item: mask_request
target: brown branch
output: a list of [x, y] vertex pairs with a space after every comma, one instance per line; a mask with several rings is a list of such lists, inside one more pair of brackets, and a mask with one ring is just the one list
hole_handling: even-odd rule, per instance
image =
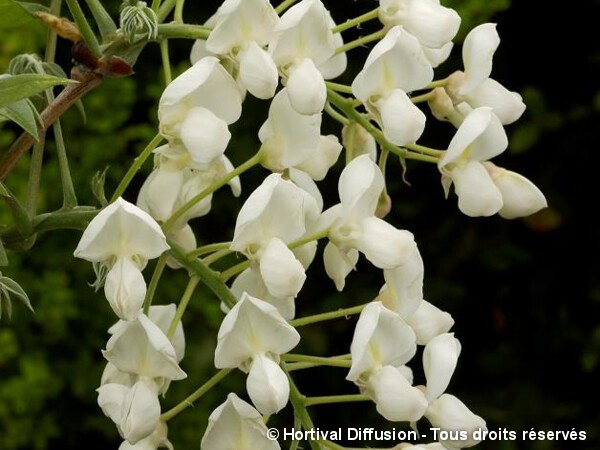
[[[40, 115], [41, 122], [38, 126], [38, 133], [45, 131], [65, 112], [78, 100], [88, 92], [100, 84], [102, 80], [102, 75], [89, 71], [80, 70], [76, 67], [72, 72], [71, 77], [80, 83], [69, 85], [56, 97], [54, 101], [45, 108]], [[29, 150], [35, 140], [29, 133], [23, 132], [14, 142], [10, 148], [4, 153], [0, 159], [0, 181], [4, 181], [7, 176], [12, 170], [21, 157]]]

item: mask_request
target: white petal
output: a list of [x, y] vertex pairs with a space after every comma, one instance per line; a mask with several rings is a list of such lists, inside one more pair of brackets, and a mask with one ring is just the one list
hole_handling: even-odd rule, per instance
[[298, 62], [303, 58], [311, 58], [317, 66], [333, 56], [336, 46], [336, 41], [331, 30], [331, 18], [328, 12], [320, 0], [304, 0], [289, 8], [281, 17], [274, 30], [274, 36], [269, 45], [269, 50], [278, 66], [281, 67], [293, 62]]
[[375, 162], [377, 158], [377, 144], [373, 136], [365, 130], [362, 126], [355, 122], [351, 122], [351, 123], [342, 127], [342, 143], [347, 152], [354, 158], [364, 154], [368, 155]]
[[270, 170], [279, 172], [302, 163], [317, 151], [320, 141], [321, 114], [309, 115], [300, 114], [291, 105], [287, 87], [278, 93], [271, 102], [268, 119], [259, 132], [259, 137], [263, 143], [261, 150], [263, 157], [261, 164]]
[[317, 216], [318, 212], [315, 199], [290, 181], [284, 180], [277, 174], [270, 174], [263, 182], [248, 198], [238, 213], [231, 249], [238, 251], [245, 251], [252, 255], [272, 237], [277, 237], [286, 242], [291, 242], [301, 237], [306, 232], [306, 217]]
[[[122, 385], [127, 387], [131, 387], [135, 382], [137, 377], [133, 374], [127, 373], [121, 371], [115, 366], [111, 363], [109, 361], [106, 365], [101, 377], [101, 386], [107, 384], [113, 384], [111, 383]], [[119, 320], [116, 324], [121, 324], [126, 323], [126, 321]], [[114, 326], [108, 331], [110, 332]]]
[[417, 337], [417, 344], [421, 345], [425, 345], [433, 339], [437, 335], [448, 332], [454, 324], [454, 320], [450, 314], [441, 310], [427, 301], [423, 300], [413, 315], [409, 317], [406, 321], [413, 329]]
[[86, 228], [74, 253], [75, 257], [82, 258], [92, 262], [104, 262], [112, 256], [139, 256], [146, 259], [152, 259], [158, 257], [165, 251], [169, 249], [163, 232], [160, 227], [150, 215], [134, 205], [120, 198], [99, 212]]
[[438, 163], [438, 167], [443, 167], [462, 158], [474, 161], [485, 161], [494, 157], [503, 152], [508, 147], [508, 139], [504, 129], [498, 118], [494, 115], [491, 108], [487, 107], [480, 107], [470, 112], [464, 119], [450, 143], [447, 151]]
[[380, 17], [383, 23], [387, 25], [402, 25], [407, 31], [416, 36], [423, 45], [429, 47], [438, 48], [442, 46], [453, 39], [458, 31], [461, 21], [460, 16], [452, 9], [441, 6], [438, 2], [427, 0], [407, 0], [403, 2], [384, 0], [380, 2]]
[[368, 217], [360, 223], [361, 232], [358, 238], [351, 242], [351, 245], [363, 253], [372, 264], [379, 268], [386, 269], [391, 269], [399, 266], [405, 263], [412, 255], [415, 247], [414, 236], [408, 230], [398, 230], [390, 224], [376, 217]]
[[215, 351], [215, 367], [219, 368], [238, 367], [247, 370], [248, 368], [244, 366], [251, 358], [260, 353], [277, 355], [288, 352], [298, 344], [300, 337], [298, 333], [281, 315], [275, 307], [264, 301], [244, 294], [241, 299], [226, 315], [219, 330], [217, 347]]
[[304, 267], [296, 258], [292, 251], [279, 238], [272, 238], [265, 247], [260, 257], [260, 273], [270, 294], [276, 297], [284, 298], [287, 297], [296, 297], [303, 285], [306, 278]]
[[427, 59], [417, 38], [410, 34], [401, 27], [397, 26], [389, 30], [385, 37], [373, 48], [366, 61], [364, 68], [356, 77], [352, 84], [352, 89], [355, 96], [365, 103], [369, 97], [376, 95], [387, 96], [393, 89], [401, 89], [407, 93], [424, 87], [433, 80], [433, 68]]
[[149, 213], [155, 219], [159, 221], [165, 221], [174, 213], [174, 206], [177, 200], [183, 180], [183, 171], [170, 167], [159, 167], [152, 172], [145, 181], [140, 190], [137, 201], [137, 205], [143, 210]]
[[359, 220], [373, 215], [377, 206], [379, 197], [384, 187], [384, 179], [380, 169], [370, 158], [368, 155], [362, 155], [353, 159], [342, 172], [339, 179], [338, 188], [341, 203], [346, 217], [351, 217], [355, 220]]
[[346, 378], [350, 381], [355, 381], [362, 375], [386, 365], [399, 366], [403, 365], [411, 359], [416, 352], [416, 338], [412, 330], [399, 315], [386, 308], [379, 302], [372, 302], [363, 309], [356, 326], [351, 345], [352, 366]]
[[225, 402], [215, 409], [209, 418], [209, 422], [199, 447], [203, 450], [238, 450], [242, 449], [280, 450], [279, 444], [274, 440], [267, 438], [267, 428], [262, 419], [261, 415], [254, 407], [237, 397], [234, 393], [230, 393]]
[[461, 348], [460, 342], [455, 338], [453, 333], [445, 333], [437, 336], [430, 341], [426, 346], [423, 353], [423, 364], [425, 375], [427, 379], [426, 395], [428, 402], [431, 402], [444, 393], [449, 384], [456, 367]]
[[253, 41], [247, 47], [239, 56], [239, 76], [246, 89], [254, 96], [261, 99], [268, 99], [273, 97], [278, 84], [279, 77], [277, 69], [270, 55]]
[[[155, 305], [151, 306], [147, 317], [160, 328], [166, 335], [176, 312], [176, 304], [169, 304], [167, 305]], [[180, 320], [175, 329], [175, 332], [171, 340], [177, 357], [177, 361], [179, 362], [183, 359], [185, 352], [185, 340], [183, 328], [181, 321]]]
[[489, 77], [492, 69], [493, 56], [500, 42], [496, 28], [496, 24], [486, 23], [473, 28], [466, 37], [463, 44], [463, 58], [465, 77], [465, 82], [458, 92], [462, 95], [467, 94], [477, 87]]
[[[197, 243], [195, 235], [193, 231], [190, 226], [186, 224], [183, 228], [174, 231], [170, 231], [168, 234], [170, 239], [184, 249], [186, 253], [187, 253], [193, 250], [197, 247]], [[179, 269], [183, 267], [175, 258], [169, 256], [167, 260], [167, 264], [170, 268], [175, 269]]]
[[387, 294], [383, 296], [382, 301], [385, 306], [393, 311], [397, 312], [405, 320], [411, 316], [417, 310], [421, 303], [423, 298], [423, 287], [424, 267], [422, 258], [416, 245], [410, 250], [411, 254], [405, 263], [393, 269], [384, 270], [384, 276], [386, 283], [386, 290]]
[[520, 118], [526, 108], [521, 96], [517, 93], [509, 90], [492, 78], [488, 78], [477, 87], [463, 97], [474, 108], [485, 106], [490, 106], [503, 125], [511, 124]]
[[246, 383], [248, 394], [257, 410], [263, 414], [274, 414], [280, 411], [287, 404], [289, 397], [289, 382], [285, 374], [278, 364], [263, 354], [256, 355], [252, 362]]
[[276, 307], [278, 311], [284, 319], [289, 320], [293, 319], [295, 315], [295, 304], [294, 297], [279, 298], [270, 294], [260, 274], [259, 270], [251, 267], [245, 270], [239, 275], [235, 279], [230, 288], [235, 297], [240, 300], [245, 292], [252, 297], [259, 298]]
[[548, 206], [544, 194], [531, 181], [519, 174], [496, 166], [491, 163], [486, 163], [485, 166], [502, 195], [503, 205], [499, 212], [500, 216], [507, 219], [512, 219], [531, 215]]
[[266, 45], [274, 27], [277, 23], [278, 17], [274, 9], [267, 0], [226, 0], [222, 4], [213, 18], [214, 25], [206, 44], [207, 48], [214, 53], [221, 54], [229, 53], [236, 47], [242, 47], [250, 42], [256, 42], [260, 45]]
[[433, 68], [437, 68], [441, 64], [447, 60], [450, 55], [453, 48], [453, 42], [449, 42], [439, 48], [423, 47], [423, 52]]
[[471, 161], [466, 164], [455, 168], [451, 171], [451, 175], [459, 201], [458, 206], [463, 213], [471, 217], [490, 216], [496, 213], [502, 208], [503, 204], [502, 194], [496, 186], [482, 163]]
[[[309, 174], [297, 168], [289, 168], [288, 175], [290, 180], [314, 199], [318, 213], [319, 215], [322, 210], [323, 206], [323, 199], [320, 190]], [[309, 218], [311, 222], [316, 221], [318, 216]], [[311, 224], [307, 223], [307, 227], [309, 229]]]
[[103, 353], [104, 357], [121, 371], [151, 378], [163, 377], [174, 380], [184, 379], [186, 375], [177, 364], [177, 354], [172, 344], [161, 329], [142, 313], [135, 320], [129, 322], [119, 329], [117, 333], [113, 334], [107, 343], [106, 349]]
[[376, 105], [380, 112], [384, 135], [390, 142], [399, 146], [416, 142], [424, 131], [426, 118], [423, 112], [415, 105], [412, 102], [405, 92], [399, 89], [395, 89], [386, 97], [377, 102]]
[[343, 252], [336, 246], [330, 242], [326, 246], [323, 254], [325, 270], [327, 274], [334, 282], [338, 291], [343, 291], [345, 284], [345, 279], [350, 272], [354, 269], [359, 257], [359, 252], [355, 249], [349, 249], [348, 252]]
[[295, 167], [307, 173], [312, 177], [313, 180], [320, 181], [324, 179], [328, 171], [337, 161], [342, 150], [342, 146], [339, 142], [337, 136], [332, 135], [320, 136], [319, 146], [311, 156]]
[[294, 67], [288, 77], [286, 86], [290, 101], [291, 106], [299, 113], [305, 115], [312, 115], [321, 113], [324, 107], [327, 95], [327, 90], [323, 77], [311, 59], [305, 58], [301, 63]]
[[[318, 69], [326, 80], [335, 78], [341, 75], [346, 70], [347, 64], [347, 56], [345, 52], [336, 54], [318, 65]], [[343, 37], [341, 33], [333, 34], [333, 44], [336, 49], [344, 45]], [[335, 28], [336, 24], [328, 11], [329, 19], [329, 28], [331, 29]]]
[[128, 386], [114, 383], [109, 383], [101, 386], [97, 389], [98, 395], [97, 401], [104, 414], [112, 420], [116, 424], [120, 423], [122, 415], [122, 405], [130, 389]]
[[142, 307], [146, 293], [146, 286], [144, 278], [139, 268], [128, 258], [124, 257], [118, 259], [114, 265], [107, 274], [104, 287], [104, 293], [112, 309], [119, 318], [126, 320], [131, 320], [135, 319]]
[[472, 447], [481, 441], [473, 439], [473, 432], [477, 430], [487, 430], [486, 423], [481, 417], [474, 414], [457, 398], [449, 394], [444, 394], [436, 400], [432, 402], [425, 413], [426, 416], [433, 426], [445, 431], [462, 431], [467, 432], [467, 440], [439, 440], [446, 447], [453, 450]]
[[159, 422], [161, 410], [156, 387], [153, 382], [138, 381], [129, 391], [122, 405], [122, 416], [118, 427], [123, 438], [127, 440], [130, 444], [135, 444], [139, 441], [151, 435], [156, 428]]
[[196, 107], [189, 110], [184, 120], [181, 125], [181, 140], [190, 154], [191, 159], [196, 163], [202, 165], [206, 165], [222, 155], [228, 145], [231, 135], [228, 129], [226, 122], [214, 114], [208, 109], [200, 107]]
[[423, 415], [428, 406], [428, 402], [421, 390], [411, 385], [398, 368], [390, 366], [384, 366], [378, 371], [371, 375], [368, 380], [367, 389], [368, 394], [376, 404], [377, 411], [386, 419], [393, 422], [402, 421], [408, 421], [413, 422], [419, 420]]
[[159, 119], [162, 126], [173, 126], [183, 120], [189, 108], [196, 107], [202, 107], [209, 110], [228, 124], [235, 122], [241, 115], [241, 96], [236, 83], [231, 76], [215, 57], [209, 56], [200, 60], [170, 83], [164, 90], [159, 103]]

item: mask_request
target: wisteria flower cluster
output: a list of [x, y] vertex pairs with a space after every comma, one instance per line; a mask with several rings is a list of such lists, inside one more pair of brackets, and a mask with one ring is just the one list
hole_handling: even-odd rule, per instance
[[[167, 422], [236, 368], [246, 375], [246, 392], [230, 392], [210, 416], [200, 446], [202, 450], [279, 449], [278, 442], [269, 438], [263, 418], [290, 407], [304, 428], [310, 428], [309, 399], [299, 394], [292, 371], [326, 364], [347, 368], [346, 379], [361, 399], [370, 401], [385, 420], [415, 424], [424, 418], [442, 431], [467, 430], [469, 439], [440, 438], [438, 443], [397, 443], [397, 448], [461, 449], [478, 444], [471, 431], [486, 429], [486, 422], [448, 391], [462, 348], [451, 315], [423, 298], [424, 263], [412, 233], [385, 220], [391, 199], [386, 187], [385, 162], [390, 155], [397, 155], [405, 167], [409, 159], [436, 164], [446, 197], [453, 186], [460, 211], [469, 216], [499, 216], [509, 219], [531, 215], [546, 206], [546, 199], [533, 182], [490, 161], [508, 148], [505, 126], [516, 121], [526, 109], [521, 97], [490, 78], [494, 53], [500, 42], [495, 24], [481, 24], [468, 34], [462, 46], [464, 70], [437, 81], [434, 70], [449, 57], [461, 20], [457, 12], [433, 0], [380, 0], [377, 9], [337, 26], [322, 0], [285, 1], [276, 8], [267, 0], [225, 0], [212, 17], [204, 21], [205, 39], [197, 40], [191, 50], [191, 67], [167, 84], [158, 104], [159, 134], [153, 144], [154, 169], [145, 180], [134, 205], [119, 197], [91, 220], [74, 254], [95, 264], [107, 301], [120, 320], [110, 328], [104, 356], [108, 360], [98, 391], [98, 403], [124, 440], [121, 449], [173, 448], [167, 437]], [[217, 374], [179, 407], [162, 414], [160, 398], [174, 381], [187, 377], [180, 365], [185, 345], [181, 319], [196, 285], [203, 281], [216, 295], [223, 312], [213, 359]], [[309, 266], [319, 256], [333, 287], [342, 293], [361, 256], [381, 272], [382, 285], [362, 304], [315, 316], [298, 317]], [[260, 164], [265, 175], [261, 184], [246, 197], [231, 225], [236, 224], [230, 242], [199, 245], [192, 221], [210, 213], [213, 193], [228, 183], [234, 196], [242, 194], [241, 174]], [[298, 326], [360, 313], [347, 356], [299, 355], [290, 353], [303, 339]], [[270, 101], [268, 114], [256, 135], [256, 152], [247, 162], [235, 167], [225, 154], [231, 137], [230, 125], [240, 119], [246, 96]], [[143, 272], [148, 261], [158, 257], [152, 283], [157, 283], [165, 267], [188, 270], [191, 279], [179, 305], [152, 305], [154, 289], [147, 288]], [[448, 121], [457, 130], [445, 149], [434, 149], [417, 144], [430, 120]], [[347, 73], [349, 51], [368, 42], [376, 42], [349, 86], [331, 81]], [[345, 44], [341, 33], [366, 20], [380, 20], [381, 31]], [[322, 180], [338, 176], [339, 203], [326, 205], [318, 185]], [[234, 252], [238, 263], [220, 272], [209, 266]], [[330, 119], [339, 122], [340, 135], [322, 135], [322, 122]], [[419, 346], [425, 379], [419, 382], [411, 369]], [[313, 442], [311, 448], [344, 448], [332, 442]], [[330, 402], [357, 400], [357, 396], [330, 396]]]

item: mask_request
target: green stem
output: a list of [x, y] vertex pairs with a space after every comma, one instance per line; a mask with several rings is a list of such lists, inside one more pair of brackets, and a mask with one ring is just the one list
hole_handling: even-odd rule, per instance
[[343, 45], [339, 47], [335, 50], [335, 54], [343, 53], [355, 48], [362, 46], [368, 43], [382, 39], [386, 34], [386, 30], [382, 29], [382, 30], [376, 32], [360, 38]]
[[299, 327], [315, 323], [336, 319], [342, 317], [346, 317], [351, 315], [360, 314], [364, 308], [368, 303], [366, 304], [360, 305], [352, 307], [329, 312], [325, 313], [318, 314], [297, 319], [290, 321], [290, 325], [295, 327]]
[[246, 260], [233, 266], [226, 270], [222, 272], [220, 276], [220, 280], [225, 283], [231, 278], [246, 269], [250, 266], [250, 261]]
[[135, 175], [139, 170], [146, 160], [152, 153], [153, 151], [164, 138], [158, 133], [146, 147], [139, 156], [135, 158], [132, 164], [116, 189], [110, 201], [112, 203], [122, 196]]
[[[57, 32], [48, 27], [48, 34], [46, 42], [45, 54], [44, 61], [50, 63], [55, 61], [56, 52], [57, 36]], [[52, 0], [50, 6], [50, 13], [58, 17], [61, 17], [62, 0]]]
[[437, 158], [438, 158], [446, 152], [438, 149], [434, 149], [416, 144], [412, 144], [408, 143], [404, 145], [404, 147], [410, 150], [420, 153], [433, 156]]
[[329, 229], [324, 229], [319, 231], [305, 237], [299, 239], [287, 245], [289, 249], [297, 248], [302, 246], [313, 241], [319, 240], [328, 236]]
[[415, 104], [429, 101], [433, 95], [432, 91], [429, 92], [418, 96], [414, 96], [410, 98], [413, 104]]
[[184, 23], [183, 16], [183, 9], [185, 1], [186, 0], [177, 0], [175, 7], [174, 16], [174, 21], [177, 23], [183, 24]]
[[100, 1], [98, 0], [85, 0], [95, 20], [102, 38], [104, 42], [108, 41], [112, 37], [116, 35], [117, 29], [115, 23]]
[[161, 57], [165, 82], [165, 86], [171, 83], [172, 79], [171, 67], [169, 53], [168, 42], [167, 38], [160, 41]]
[[443, 87], [447, 85], [448, 83], [448, 78], [444, 78], [446, 79], [439, 80], [435, 80], [433, 81], [423, 88], [423, 89], [430, 90], [434, 89], [438, 87]]
[[[60, 229], [69, 229], [84, 230], [96, 214], [100, 211], [93, 207], [77, 207], [71, 210], [63, 210], [41, 214], [35, 217], [31, 220], [32, 228], [32, 233], [38, 233]], [[23, 236], [23, 230], [14, 226], [0, 230], [0, 237], [7, 246], [11, 244], [17, 243], [29, 237], [30, 236]]]
[[80, 6], [77, 0], [66, 0], [67, 4], [77, 26], [83, 37], [86, 44], [93, 55], [98, 58], [101, 56], [101, 51], [99, 43]]
[[349, 125], [350, 121], [344, 116], [337, 112], [331, 105], [328, 101], [325, 105], [324, 111], [331, 117], [343, 125]]
[[327, 396], [309, 397], [305, 397], [304, 402], [305, 407], [323, 404], [345, 403], [354, 402], [367, 401], [371, 401], [371, 399], [365, 395], [361, 394], [354, 394], [350, 395], [341, 395]]
[[379, 8], [375, 8], [375, 9], [353, 19], [348, 20], [345, 22], [336, 26], [332, 30], [333, 33], [338, 33], [346, 30], [356, 26], [367, 21], [378, 18], [379, 14]]
[[158, 38], [176, 38], [199, 39], [207, 39], [212, 29], [202, 26], [185, 24], [160, 24], [158, 27]]
[[151, 305], [159, 282], [165, 267], [168, 256], [165, 252], [158, 260], [155, 267], [150, 283], [149, 283], [145, 298], [144, 300], [143, 309], [144, 314], [148, 315], [149, 311]]
[[231, 254], [233, 251], [227, 248], [227, 249], [220, 250], [213, 253], [213, 254], [203, 258], [203, 262], [207, 265], [210, 265], [222, 258]]
[[151, 9], [156, 13], [159, 11], [160, 3], [161, 5], [161, 0], [153, 0], [151, 5]]
[[193, 259], [201, 256], [205, 254], [214, 252], [222, 250], [227, 250], [230, 248], [231, 242], [222, 242], [220, 243], [209, 244], [204, 246], [199, 247], [192, 251], [187, 254], [187, 258]]
[[278, 5], [275, 9], [276, 13], [280, 15], [286, 10], [297, 2], [299, 0], [284, 0], [283, 2]]
[[281, 356], [281, 360], [288, 362], [302, 362], [314, 364], [319, 365], [336, 367], [349, 368], [351, 367], [351, 361], [346, 359], [340, 359], [336, 357], [321, 357], [309, 355], [293, 354], [286, 354]]
[[229, 289], [219, 277], [219, 272], [212, 270], [200, 260], [196, 259], [190, 260], [187, 256], [185, 250], [176, 243], [170, 240], [167, 241], [171, 248], [170, 253], [177, 261], [200, 278], [200, 279], [221, 301], [231, 308], [236, 304], [237, 300]]
[[77, 199], [70, 171], [68, 160], [60, 119], [57, 119], [53, 125], [53, 129], [56, 147], [60, 173], [63, 193], [63, 208], [68, 209], [77, 206]]
[[[281, 362], [280, 365], [288, 377], [290, 388], [290, 401], [293, 407], [295, 416], [299, 418], [303, 428], [306, 430], [315, 429], [314, 425], [304, 403], [305, 396], [301, 394], [297, 387], [286, 366], [285, 362]], [[312, 450], [321, 450], [319, 445], [317, 442], [310, 440], [309, 444]]]
[[[161, 2], [157, 0], [154, 2], [161, 5], [155, 9], [157, 13], [158, 23], [162, 23], [174, 8], [177, 0], [165, 0], [164, 3], [160, 4]], [[154, 9], [154, 4], [152, 8]]]
[[319, 443], [323, 446], [332, 450], [350, 450], [345, 447], [339, 445], [331, 441], [327, 440], [320, 440]]
[[189, 281], [187, 286], [177, 308], [176, 313], [171, 322], [167, 332], [167, 339], [172, 340], [176, 330], [177, 326], [181, 319], [188, 305], [194, 291], [196, 287], [200, 280], [197, 276], [192, 276]]
[[191, 199], [176, 211], [163, 225], [163, 230], [166, 232], [189, 210], [206, 197], [214, 192], [221, 187], [225, 185], [230, 181], [249, 169], [260, 163], [262, 155], [259, 151], [255, 155], [213, 184], [202, 191]]
[[184, 410], [193, 405], [193, 403], [203, 396], [207, 392], [213, 387], [215, 386], [229, 374], [234, 369], [222, 369], [199, 388], [177, 405], [161, 415], [161, 421], [167, 422]]
[[352, 87], [347, 85], [327, 81], [325, 82], [327, 87], [327, 88], [331, 89], [335, 91], [352, 95], [353, 93]]
[[376, 141], [380, 144], [381, 148], [389, 151], [397, 155], [402, 159], [410, 159], [433, 163], [437, 164], [438, 158], [418, 153], [410, 152], [403, 148], [398, 147], [392, 144], [386, 139], [381, 130], [377, 128], [362, 114], [356, 111], [352, 105], [353, 101], [344, 97], [332, 90], [328, 88], [328, 99], [333, 104], [349, 118], [359, 124], [374, 137]]
[[39, 134], [39, 141], [34, 144], [30, 164], [27, 188], [27, 196], [25, 206], [27, 212], [30, 217], [32, 217], [36, 214], [37, 208], [37, 201], [39, 189], [41, 182], [41, 177], [43, 161], [44, 148], [45, 146], [46, 132], [44, 131]]

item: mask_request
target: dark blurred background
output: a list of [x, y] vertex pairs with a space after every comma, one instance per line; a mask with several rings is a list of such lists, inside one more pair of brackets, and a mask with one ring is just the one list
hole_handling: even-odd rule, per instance
[[[454, 330], [464, 349], [449, 390], [487, 420], [489, 430], [585, 430], [586, 442], [524, 441], [483, 442], [478, 448], [501, 450], [600, 449], [597, 379], [600, 374], [600, 284], [599, 269], [600, 235], [595, 215], [597, 206], [600, 51], [594, 19], [600, 12], [600, 1], [594, 0], [569, 6], [505, 0], [449, 0], [443, 3], [457, 9], [463, 18], [460, 39], [474, 26], [485, 21], [497, 22], [502, 41], [497, 52], [492, 76], [510, 89], [520, 92], [529, 108], [519, 122], [508, 127], [511, 148], [493, 161], [531, 178], [547, 196], [549, 208], [525, 220], [506, 221], [498, 217], [473, 220], [460, 214], [453, 194], [445, 201], [435, 166], [410, 162], [407, 175], [410, 185], [402, 184], [400, 163], [391, 160], [388, 174], [389, 190], [393, 200], [390, 222], [414, 232], [426, 265], [425, 298], [453, 315], [456, 322]], [[90, 264], [72, 258], [80, 233], [61, 231], [39, 236], [34, 247], [26, 253], [9, 252], [10, 266], [2, 272], [18, 281], [30, 295], [35, 315], [16, 304], [12, 320], [4, 316], [0, 322], [0, 449], [116, 449], [120, 441], [113, 423], [102, 415], [96, 404], [96, 393], [104, 363], [100, 351], [107, 339], [106, 329], [116, 320], [103, 298], [87, 285], [95, 279]], [[96, 204], [89, 186], [92, 175], [108, 166], [107, 191], [111, 193], [135, 156], [155, 134], [156, 104], [164, 85], [157, 44], [148, 46], [139, 58], [133, 77], [106, 81], [84, 99], [87, 116], [85, 123], [77, 111], [66, 113], [63, 122], [76, 187], [82, 204]], [[182, 364], [190, 378], [172, 385], [163, 403], [165, 411], [211, 376], [214, 345], [221, 316], [216, 300], [204, 289], [198, 288], [184, 320], [189, 348]], [[358, 272], [350, 275], [344, 295], [336, 293], [331, 282], [321, 276], [322, 264], [317, 257], [298, 302], [298, 316], [365, 302], [374, 296], [383, 281], [381, 274], [361, 262]], [[198, 448], [209, 415], [231, 389], [244, 394], [244, 376], [238, 372], [171, 423], [170, 437], [177, 449]], [[347, 353], [355, 319], [303, 328], [299, 352], [320, 355]], [[242, 162], [258, 148], [257, 130], [265, 119], [269, 103], [247, 98], [243, 119], [232, 127], [233, 139], [227, 152], [235, 164]], [[379, 430], [395, 426], [378, 418], [370, 402], [356, 405], [317, 407], [310, 410], [319, 428], [375, 426]], [[211, 215], [192, 222], [201, 243], [230, 239], [235, 220], [233, 211], [243, 202], [224, 191], [216, 194]], [[40, 24], [0, 31], [0, 72], [4, 72], [14, 54], [41, 51], [46, 33]], [[355, 387], [344, 380], [345, 370], [319, 369], [298, 374], [299, 387], [306, 395], [356, 393]], [[44, 169], [40, 211], [60, 207], [57, 166], [51, 139]], [[170, 271], [160, 284], [156, 300], [160, 303], [177, 302], [185, 287], [187, 275]], [[338, 22], [375, 8], [376, 1], [326, 2]], [[200, 24], [218, 7], [218, 1], [187, 2], [185, 20]], [[442, 149], [454, 132], [449, 125], [432, 123], [422, 142]], [[188, 67], [189, 41], [172, 41], [171, 48], [176, 74]], [[28, 167], [25, 159], [6, 182], [14, 192], [24, 192]], [[243, 178], [244, 198], [259, 183], [266, 172], [258, 168]], [[342, 81], [349, 83], [362, 64], [367, 49], [351, 52], [352, 65]], [[438, 79], [461, 67], [459, 44], [452, 59], [437, 71]], [[335, 180], [340, 169], [323, 184], [327, 206], [337, 201]], [[6, 150], [18, 131], [5, 125], [0, 131], [0, 150]], [[58, 62], [69, 72], [69, 45], [60, 42]], [[137, 177], [126, 195], [133, 202], [144, 176]], [[272, 421], [277, 426], [291, 426], [288, 410]], [[106, 6], [116, 17], [120, 1], [105, 1]], [[327, 131], [338, 133], [337, 125], [329, 121]], [[419, 360], [412, 365], [420, 383]], [[367, 24], [360, 33], [373, 31], [375, 24]]]

